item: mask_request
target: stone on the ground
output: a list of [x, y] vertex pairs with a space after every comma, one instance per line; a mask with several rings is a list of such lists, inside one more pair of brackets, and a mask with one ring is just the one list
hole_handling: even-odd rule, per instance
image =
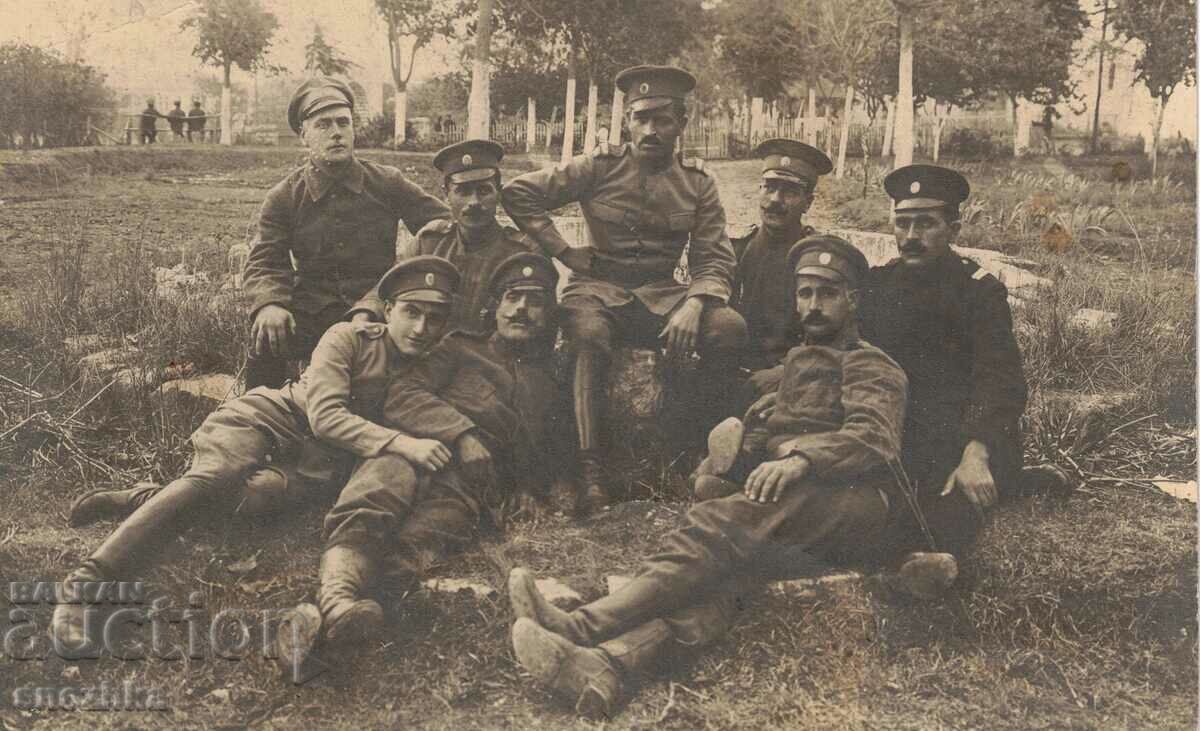
[[1081, 328], [1093, 331], [1111, 329], [1116, 323], [1118, 317], [1116, 313], [1090, 308], [1080, 308], [1070, 319], [1070, 323]]
[[1197, 503], [1197, 482], [1194, 480], [1185, 481], [1168, 479], [1161, 476], [1157, 476], [1150, 481], [1159, 490], [1178, 499], [1186, 500], [1193, 503]]
[[795, 596], [808, 597], [841, 584], [861, 582], [864, 578], [862, 574], [852, 571], [830, 574], [817, 577], [777, 581], [772, 584], [776, 592]]
[[143, 352], [135, 346], [124, 346], [116, 348], [111, 348], [92, 353], [79, 359], [79, 369], [89, 375], [100, 378], [112, 376], [116, 372], [129, 367], [137, 361]]
[[443, 593], [456, 594], [463, 591], [470, 592], [480, 599], [496, 598], [498, 591], [490, 585], [466, 579], [450, 578], [430, 578], [422, 582], [422, 586], [431, 591]]
[[583, 597], [575, 590], [553, 577], [536, 579], [536, 587], [543, 597], [560, 609], [571, 610], [583, 604]]
[[201, 285], [208, 284], [209, 278], [207, 273], [189, 271], [187, 265], [182, 262], [170, 268], [160, 267], [155, 267], [155, 283], [156, 293], [160, 298], [172, 299], [184, 296], [189, 290]]
[[216, 373], [168, 381], [161, 385], [164, 394], [173, 393], [186, 393], [195, 397], [213, 401], [218, 404], [240, 395], [240, 382], [232, 375]]

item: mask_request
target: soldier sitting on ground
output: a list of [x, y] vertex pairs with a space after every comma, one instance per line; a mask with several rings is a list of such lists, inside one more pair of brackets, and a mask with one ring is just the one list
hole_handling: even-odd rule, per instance
[[325, 519], [326, 549], [321, 560], [318, 605], [302, 604], [290, 612], [278, 636], [280, 660], [286, 667], [306, 674], [314, 665], [318, 645], [343, 655], [368, 638], [376, 637], [383, 616], [380, 604], [366, 594], [383, 567], [391, 583], [409, 584], [443, 561], [450, 552], [473, 541], [484, 524], [500, 528], [515, 509], [528, 508], [530, 495], [545, 495], [557, 470], [566, 462], [570, 447], [569, 408], [553, 368], [558, 273], [549, 259], [527, 251], [505, 260], [493, 276], [490, 291], [495, 300], [495, 332], [491, 335], [458, 331], [448, 334], [415, 369], [393, 384], [386, 399], [384, 422], [407, 433], [451, 446], [454, 459], [444, 470], [430, 470], [426, 464], [388, 454], [363, 460]]
[[[706, 645], [725, 632], [733, 620], [739, 590], [764, 579], [765, 559], [785, 543], [817, 559], [841, 562], [887, 555], [886, 533], [891, 511], [904, 509], [889, 467], [899, 456], [907, 386], [903, 371], [886, 354], [859, 338], [855, 317], [858, 289], [868, 269], [864, 256], [842, 239], [818, 236], [797, 243], [787, 260], [794, 277], [796, 315], [803, 331], [803, 342], [788, 352], [780, 385], [771, 404], [764, 404], [768, 439], [747, 451], [734, 442], [716, 475], [704, 478], [725, 483], [732, 494], [697, 504], [688, 513], [684, 527], [667, 535], [659, 552], [644, 561], [636, 577], [611, 594], [567, 614], [541, 597], [529, 572], [514, 568], [509, 581], [510, 600], [518, 617], [511, 632], [517, 660], [540, 682], [572, 703], [582, 715], [611, 718], [630, 675], [649, 668], [669, 654]], [[921, 556], [902, 568], [901, 576], [918, 585], [944, 582], [942, 558]]]
[[[501, 225], [496, 218], [501, 180], [499, 165], [505, 151], [498, 143], [484, 140], [469, 140], [444, 147], [434, 157], [432, 165], [444, 174], [444, 189], [453, 219], [435, 219], [418, 232], [407, 255], [434, 255], [451, 260], [462, 274], [460, 289], [451, 312], [450, 327], [478, 332], [490, 331], [495, 325], [487, 310], [492, 278], [499, 264], [516, 253], [532, 250], [533, 246], [526, 236], [514, 228]], [[372, 291], [352, 309], [354, 320], [379, 319], [380, 304], [377, 295]]]
[[[458, 275], [452, 264], [437, 257], [417, 257], [397, 265], [385, 275], [378, 288], [387, 301], [384, 324], [339, 323], [327, 331], [314, 351], [312, 362], [299, 382], [276, 389], [260, 387], [216, 408], [192, 436], [194, 455], [189, 471], [163, 488], [153, 491], [83, 564], [70, 573], [65, 583], [127, 579], [154, 566], [169, 543], [192, 526], [201, 515], [230, 515], [245, 501], [287, 502], [286, 495], [246, 493], [246, 475], [261, 469], [269, 457], [288, 457], [305, 448], [312, 436], [337, 449], [362, 458], [394, 454], [423, 469], [434, 471], [448, 465], [452, 453], [438, 440], [414, 437], [380, 424], [380, 413], [387, 387], [395, 377], [410, 368], [443, 334]], [[66, 602], [56, 605], [50, 630], [58, 653], [67, 655], [88, 650], [99, 638], [88, 636], [87, 605]]]

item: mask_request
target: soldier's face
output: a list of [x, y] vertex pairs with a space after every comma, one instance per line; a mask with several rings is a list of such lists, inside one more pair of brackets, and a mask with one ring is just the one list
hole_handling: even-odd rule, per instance
[[444, 333], [447, 325], [450, 305], [441, 303], [396, 300], [389, 303], [385, 311], [388, 334], [399, 351], [406, 356], [417, 356], [427, 351]]
[[760, 209], [763, 226], [770, 233], [781, 232], [798, 229], [802, 224], [803, 217], [812, 203], [812, 196], [806, 184], [775, 179], [765, 179], [760, 186]]
[[537, 290], [521, 290], [509, 289], [504, 292], [497, 305], [496, 314], [497, 333], [502, 338], [513, 343], [525, 343], [542, 338], [547, 331], [551, 304], [548, 292]]
[[894, 214], [894, 233], [901, 261], [906, 266], [922, 268], [929, 266], [950, 252], [950, 247], [961, 227], [960, 221], [948, 221], [945, 212], [940, 209], [922, 209], [909, 211], [900, 211]]
[[676, 141], [687, 124], [687, 117], [677, 117], [672, 105], [657, 108], [631, 112], [628, 121], [629, 129], [638, 155], [647, 159], [658, 161], [669, 159], [673, 152]]
[[460, 183], [449, 182], [447, 189], [447, 201], [455, 220], [465, 229], [479, 229], [491, 226], [495, 218], [498, 202], [498, 190], [495, 180], [485, 180]]
[[353, 156], [354, 144], [354, 132], [353, 119], [350, 108], [346, 106], [336, 106], [316, 113], [303, 121], [301, 136], [312, 157], [317, 161], [329, 164], [347, 163]]
[[842, 331], [853, 316], [857, 306], [857, 291], [848, 289], [844, 282], [834, 282], [815, 275], [796, 275], [795, 303], [797, 316], [808, 340], [819, 343], [831, 340]]

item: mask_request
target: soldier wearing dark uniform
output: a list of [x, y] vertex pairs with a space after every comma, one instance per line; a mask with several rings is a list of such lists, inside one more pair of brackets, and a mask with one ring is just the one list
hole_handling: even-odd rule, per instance
[[482, 522], [500, 526], [519, 494], [545, 494], [554, 470], [563, 463], [570, 443], [569, 412], [553, 366], [557, 272], [551, 260], [527, 251], [510, 257], [495, 271], [490, 290], [495, 300], [496, 331], [490, 335], [460, 331], [450, 333], [410, 373], [393, 384], [386, 399], [385, 424], [451, 446], [454, 458], [448, 467], [434, 472], [388, 454], [362, 461], [324, 521], [328, 546], [322, 558], [318, 607], [299, 605], [288, 619], [297, 630], [280, 632], [280, 657], [288, 666], [304, 665], [319, 638], [342, 650], [374, 634], [383, 617], [379, 603], [362, 595], [386, 557], [391, 578], [417, 578], [451, 551], [476, 539]]
[[864, 336], [894, 358], [907, 373], [910, 386], [903, 455], [904, 470], [921, 495], [921, 506], [939, 549], [959, 554], [972, 544], [983, 521], [983, 511], [992, 505], [1000, 492], [1016, 490], [1022, 481], [1034, 489], [1059, 490], [1067, 488], [1066, 476], [1052, 466], [1022, 473], [1022, 445], [1019, 421], [1026, 404], [1027, 389], [1005, 285], [971, 260], [959, 256], [950, 248], [960, 229], [959, 207], [969, 194], [967, 179], [951, 169], [928, 165], [912, 165], [892, 171], [883, 184], [894, 201], [894, 230], [900, 257], [870, 270], [860, 313]]
[[[434, 156], [433, 165], [444, 174], [444, 188], [453, 220], [438, 219], [431, 222], [418, 232], [407, 255], [433, 255], [448, 259], [457, 266], [462, 275], [460, 289], [451, 312], [451, 328], [485, 333], [494, 327], [494, 319], [486, 309], [491, 296], [489, 285], [499, 264], [514, 254], [531, 250], [534, 246], [525, 235], [513, 227], [501, 225], [496, 219], [501, 179], [499, 163], [505, 153], [499, 144], [485, 140], [468, 140], [445, 147]], [[354, 319], [378, 319], [379, 301], [372, 291], [354, 307]]]
[[[381, 424], [384, 398], [391, 381], [407, 370], [441, 337], [459, 275], [451, 263], [437, 257], [418, 257], [399, 264], [386, 275], [380, 289], [388, 301], [385, 324], [339, 323], [327, 331], [314, 351], [312, 362], [299, 381], [274, 390], [262, 386], [216, 408], [192, 436], [194, 455], [189, 471], [142, 503], [69, 578], [66, 583], [126, 579], [153, 566], [166, 546], [194, 523], [199, 513], [232, 514], [246, 497], [244, 477], [266, 463], [268, 456], [285, 458], [306, 447], [311, 437], [360, 459], [395, 453], [424, 468], [443, 467], [450, 459], [450, 451], [436, 441], [413, 437]], [[87, 635], [84, 603], [59, 603], [55, 609], [51, 630], [59, 654], [82, 650], [94, 640]]]
[[140, 140], [142, 144], [152, 144], [156, 142], [157, 136], [157, 119], [164, 116], [155, 107], [153, 98], [147, 100], [147, 106], [140, 115], [139, 122]]
[[787, 353], [782, 382], [768, 411], [769, 441], [726, 477], [736, 481], [734, 495], [699, 503], [690, 510], [684, 527], [668, 535], [660, 552], [644, 561], [636, 578], [606, 597], [566, 614], [541, 597], [529, 572], [516, 568], [509, 577], [510, 600], [518, 617], [511, 634], [517, 658], [535, 679], [567, 698], [583, 714], [611, 718], [627, 675], [649, 668], [665, 653], [710, 643], [731, 625], [733, 597], [738, 585], [762, 579], [763, 558], [778, 544], [789, 544], [820, 559], [853, 560], [881, 551], [894, 487], [888, 464], [899, 456], [906, 396], [906, 379], [898, 365], [878, 349], [859, 339], [855, 318], [856, 293], [868, 267], [864, 256], [841, 238], [817, 236], [798, 242], [786, 260], [794, 280], [796, 312], [804, 331], [802, 342]]
[[244, 288], [252, 302], [251, 352], [245, 375], [247, 388], [263, 385], [278, 387], [286, 378], [286, 359], [306, 359], [325, 330], [345, 318], [349, 310], [396, 261], [395, 241], [400, 218], [414, 234], [431, 221], [450, 217], [446, 205], [406, 179], [397, 168], [357, 159], [354, 154], [353, 95], [347, 84], [332, 78], [317, 77], [304, 82], [293, 95], [288, 110], [288, 122], [309, 150], [309, 161], [270, 190], [258, 215], [257, 232], [245, 267]]
[[[773, 139], [762, 142], [753, 152], [764, 161], [760, 189], [761, 225], [753, 227], [745, 237], [731, 239], [738, 262], [731, 305], [747, 320], [748, 344], [740, 366], [754, 374], [778, 366], [795, 341], [797, 334], [792, 297], [794, 286], [793, 275], [786, 265], [787, 255], [796, 242], [815, 233], [813, 227], [803, 224], [803, 216], [811, 206], [818, 177], [832, 171], [832, 162], [820, 150], [798, 141], [786, 139]], [[741, 406], [777, 386], [777, 377], [771, 380], [763, 374], [750, 376], [751, 394], [743, 395]]]
[[[684, 100], [696, 80], [684, 70], [668, 67], [640, 66], [621, 71], [615, 82], [626, 93], [633, 144], [616, 146], [600, 143], [592, 153], [578, 156], [559, 166], [525, 174], [509, 182], [502, 191], [502, 202], [514, 222], [549, 254], [573, 270], [563, 294], [564, 330], [575, 357], [574, 398], [584, 486], [584, 507], [598, 507], [609, 500], [602, 467], [604, 456], [600, 427], [608, 366], [616, 343], [655, 345], [662, 338], [669, 358], [677, 359], [698, 351], [713, 393], [720, 393], [746, 337], [744, 320], [728, 305], [736, 260], [725, 231], [725, 218], [716, 183], [700, 162], [676, 155], [676, 142], [688, 122]], [[592, 245], [572, 249], [554, 225], [548, 213], [571, 202], [579, 202]], [[677, 283], [673, 274], [686, 245], [690, 285]]]

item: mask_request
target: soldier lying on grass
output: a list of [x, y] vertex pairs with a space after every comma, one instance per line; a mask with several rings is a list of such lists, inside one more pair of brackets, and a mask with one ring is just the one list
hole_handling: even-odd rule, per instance
[[324, 664], [319, 655], [347, 654], [365, 639], [376, 636], [384, 615], [380, 603], [366, 596], [369, 585], [386, 567], [390, 584], [410, 584], [456, 549], [473, 541], [485, 523], [499, 528], [523, 495], [545, 494], [571, 443], [569, 406], [553, 369], [557, 272], [551, 260], [531, 252], [512, 256], [498, 267], [492, 279], [496, 329], [493, 335], [454, 330], [413, 369], [389, 388], [383, 422], [410, 434], [453, 446], [453, 463], [439, 470], [396, 454], [377, 454], [361, 462], [325, 520], [326, 548], [321, 560], [317, 606], [303, 604], [290, 611], [278, 635], [278, 656], [285, 669], [304, 677]]
[[[859, 339], [855, 316], [859, 286], [867, 272], [866, 258], [846, 241], [820, 235], [798, 242], [787, 259], [795, 281], [796, 312], [805, 341], [787, 353], [782, 381], [772, 402], [755, 404], [766, 416], [766, 440], [746, 451], [737, 438], [712, 453], [714, 491], [731, 494], [697, 504], [689, 512], [684, 527], [667, 535], [661, 551], [645, 560], [637, 576], [610, 595], [567, 614], [542, 598], [530, 573], [514, 568], [509, 581], [510, 599], [518, 618], [511, 632], [517, 658], [535, 679], [571, 702], [582, 715], [608, 718], [615, 712], [627, 676], [663, 661], [664, 656], [710, 643], [730, 627], [739, 588], [763, 580], [761, 559], [786, 543], [818, 559], [842, 562], [888, 555], [887, 530], [895, 511], [905, 509], [890, 466], [899, 456], [908, 382], [898, 365], [878, 349]], [[944, 556], [918, 556], [900, 572], [914, 584], [944, 583]]]
[[[260, 470], [270, 455], [290, 455], [304, 448], [311, 437], [362, 458], [392, 454], [430, 471], [448, 465], [452, 455], [445, 445], [433, 439], [417, 438], [379, 424], [380, 409], [389, 382], [410, 368], [442, 335], [460, 274], [448, 261], [435, 257], [416, 257], [394, 267], [383, 276], [378, 287], [386, 301], [386, 324], [336, 324], [323, 335], [301, 380], [278, 389], [259, 387], [215, 409], [192, 436], [194, 455], [189, 471], [165, 487], [153, 491], [86, 561], [68, 575], [66, 582], [96, 582], [129, 578], [154, 566], [168, 544], [194, 524], [198, 514], [231, 514], [245, 501], [264, 503], [264, 495], [246, 495], [246, 476]], [[86, 603], [60, 602], [55, 609], [50, 629], [57, 653], [66, 656], [90, 651], [99, 638], [90, 637]], [[268, 504], [287, 495], [266, 496]]]

